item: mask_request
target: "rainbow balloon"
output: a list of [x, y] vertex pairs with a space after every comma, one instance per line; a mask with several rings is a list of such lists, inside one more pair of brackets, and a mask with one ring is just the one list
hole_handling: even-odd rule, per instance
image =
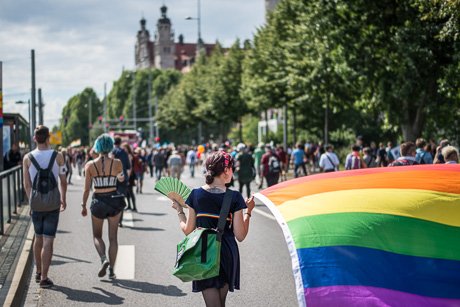
[[254, 195], [269, 207], [283, 230], [290, 252], [299, 306], [460, 306], [460, 165], [428, 165], [405, 167], [379, 168], [329, 173], [299, 178], [278, 184]]

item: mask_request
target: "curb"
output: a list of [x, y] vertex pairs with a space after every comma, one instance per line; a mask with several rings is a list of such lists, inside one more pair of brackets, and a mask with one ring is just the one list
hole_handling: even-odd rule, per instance
[[34, 236], [34, 229], [29, 224], [29, 229], [19, 257], [11, 284], [8, 293], [4, 302], [4, 306], [21, 306], [24, 298], [27, 293], [25, 291], [28, 284], [29, 279], [28, 277], [31, 269], [32, 261], [32, 251]]

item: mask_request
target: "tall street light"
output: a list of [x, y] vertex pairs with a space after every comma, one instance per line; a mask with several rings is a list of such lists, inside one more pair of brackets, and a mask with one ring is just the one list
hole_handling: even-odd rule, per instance
[[27, 102], [21, 100], [14, 103], [19, 104], [28, 104], [28, 111], [29, 129], [29, 136], [30, 136], [28, 141], [29, 147], [29, 149], [31, 149], [32, 143], [32, 138], [34, 134], [34, 128], [31, 123], [31, 103], [29, 99]]
[[197, 43], [196, 52], [196, 56], [198, 56], [201, 50], [202, 45], [201, 30], [201, 1], [199, 0], [197, 0], [197, 17], [192, 17], [190, 16], [185, 19], [188, 20], [196, 20], [197, 22], [198, 39]]
[[[190, 16], [185, 19], [188, 20], [197, 20], [198, 39], [196, 47], [196, 52], [195, 61], [196, 63], [196, 60], [200, 54], [202, 49], [201, 26], [201, 1], [197, 0], [197, 17], [192, 17]], [[202, 140], [202, 123], [203, 122], [199, 121], [198, 126], [198, 144], [201, 144]]]

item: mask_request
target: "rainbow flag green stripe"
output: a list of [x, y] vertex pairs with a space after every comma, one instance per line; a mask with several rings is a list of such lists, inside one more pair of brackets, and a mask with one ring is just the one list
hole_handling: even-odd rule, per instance
[[[372, 248], [405, 255], [455, 260], [460, 260], [460, 227], [455, 227], [423, 220], [393, 215], [357, 212], [359, 213], [343, 213], [309, 216], [296, 219], [287, 223], [292, 233], [296, 249], [329, 246], [337, 246], [342, 245]], [[363, 236], [366, 232], [368, 235]]]
[[443, 306], [460, 305], [460, 278], [458, 274], [460, 267], [460, 165], [424, 165], [407, 167], [379, 168], [322, 174], [286, 181], [255, 194], [273, 213], [283, 231], [290, 252], [299, 305], [304, 306], [308, 303], [320, 306], [364, 305], [375, 306], [398, 305], [401, 301], [406, 306]]

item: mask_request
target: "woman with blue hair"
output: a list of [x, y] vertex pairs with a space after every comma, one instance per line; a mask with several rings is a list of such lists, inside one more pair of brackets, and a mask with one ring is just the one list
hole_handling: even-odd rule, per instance
[[[85, 185], [82, 204], [82, 216], [87, 216], [87, 202], [89, 195], [91, 184], [93, 182], [94, 190], [90, 208], [92, 217], [92, 224], [94, 243], [97, 251], [101, 259], [101, 267], [98, 274], [99, 278], [105, 276], [107, 268], [109, 268], [109, 279], [115, 279], [114, 268], [118, 247], [117, 236], [118, 228], [118, 224], [120, 220], [120, 215], [125, 206], [124, 195], [117, 193], [117, 182], [124, 182], [124, 178], [122, 164], [120, 160], [109, 157], [114, 147], [114, 140], [107, 134], [102, 134], [97, 138], [93, 147], [93, 151], [100, 156], [85, 165]], [[109, 229], [109, 258], [107, 260], [105, 244], [102, 238], [102, 232], [104, 219], [108, 219]]]

